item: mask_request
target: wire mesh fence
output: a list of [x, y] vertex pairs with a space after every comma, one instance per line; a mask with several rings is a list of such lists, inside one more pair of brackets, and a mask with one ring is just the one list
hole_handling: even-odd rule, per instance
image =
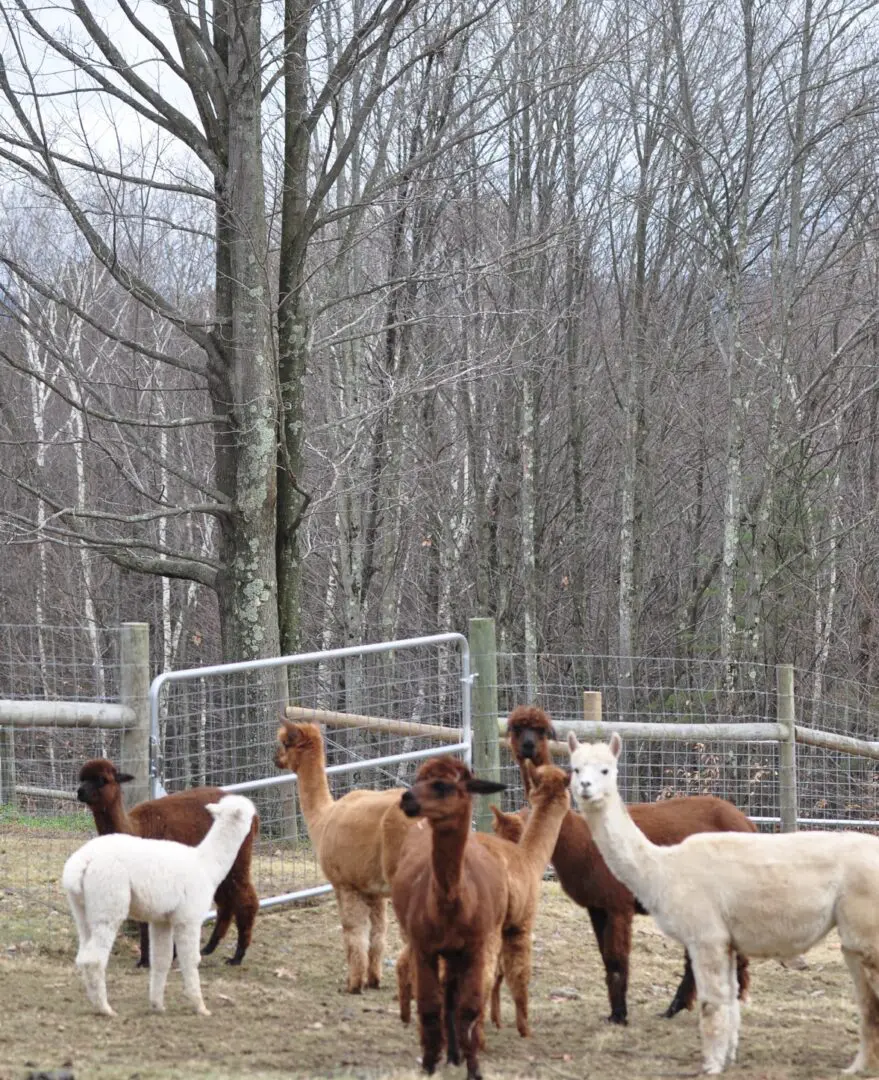
[[322, 724], [330, 793], [335, 800], [356, 788], [382, 789], [408, 785], [421, 756], [459, 745], [467, 708], [461, 638], [456, 635], [306, 654], [283, 663], [268, 661], [175, 673], [160, 687], [154, 687], [158, 780], [167, 792], [202, 784], [244, 789], [256, 803], [261, 821], [255, 876], [260, 897], [269, 898], [315, 887], [322, 881], [293, 784], [273, 783], [276, 731], [289, 703], [293, 716]]
[[[444, 751], [456, 737], [464, 707], [461, 664], [453, 643], [417, 649], [382, 648], [357, 655], [315, 654], [304, 662], [260, 671], [205, 673], [165, 684], [158, 701], [153, 770], [168, 792], [202, 784], [227, 786], [279, 775], [273, 763], [275, 735], [283, 708], [292, 703], [296, 717], [321, 723], [330, 768], [349, 767], [328, 777], [334, 799], [357, 787], [381, 788], [408, 784], [418, 760], [386, 762], [387, 757]], [[559, 725], [583, 718], [583, 690], [601, 690], [606, 725], [625, 720], [668, 724], [771, 721], [776, 719], [776, 671], [754, 665], [729, 668], [714, 661], [551, 654], [537, 657], [536, 670], [522, 654], [498, 654], [496, 672], [481, 670], [479, 679], [494, 682], [500, 718], [522, 702], [539, 702]], [[0, 895], [22, 894], [63, 908], [58, 882], [64, 859], [94, 831], [90, 814], [73, 799], [79, 767], [90, 756], [118, 757], [121, 739], [117, 731], [47, 726], [1, 731], [0, 753], [14, 753], [15, 800], [0, 806]], [[768, 824], [779, 818], [779, 752], [777, 743], [627, 737], [621, 778], [628, 801], [651, 801], [676, 795], [712, 793], [729, 799], [751, 816]], [[119, 634], [113, 629], [94, 634], [77, 628], [0, 627], [0, 700], [115, 701], [120, 693]], [[797, 749], [799, 817], [802, 825], [879, 825], [879, 761], [800, 744]], [[255, 856], [255, 877], [262, 898], [321, 884], [293, 783], [253, 791], [263, 825]], [[795, 678], [797, 724], [867, 740], [879, 740], [879, 689], [798, 671]], [[523, 800], [518, 773], [505, 749], [500, 752], [501, 778], [510, 785], [502, 800], [506, 809], [518, 809]]]
[[[538, 657], [536, 686], [522, 654], [498, 655], [499, 708], [502, 715], [523, 701], [535, 700], [559, 723], [583, 719], [583, 689], [601, 690], [603, 713], [609, 732], [614, 721], [635, 721], [668, 724], [775, 721], [776, 717], [776, 669], [754, 664], [729, 666], [713, 660], [552, 654]], [[770, 824], [779, 820], [779, 754], [778, 743], [713, 740], [628, 738], [619, 778], [627, 802], [649, 801], [681, 795], [708, 793], [728, 798], [754, 819]], [[800, 825], [879, 825], [879, 761], [801, 744], [797, 749], [797, 796]], [[870, 741], [879, 739], [879, 688], [798, 670], [794, 675], [798, 725]], [[502, 759], [504, 778], [513, 786], [507, 801], [515, 805], [521, 798], [517, 771], [506, 754]]]

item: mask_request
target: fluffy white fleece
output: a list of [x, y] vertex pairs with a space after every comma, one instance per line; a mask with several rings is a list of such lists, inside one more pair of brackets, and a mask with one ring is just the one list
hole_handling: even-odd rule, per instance
[[106, 973], [108, 958], [120, 926], [126, 917], [149, 923], [151, 958], [149, 997], [154, 1008], [164, 1012], [164, 991], [175, 945], [186, 994], [200, 1015], [209, 1015], [202, 997], [198, 972], [201, 925], [217, 887], [229, 871], [241, 845], [250, 830], [256, 810], [251, 800], [239, 795], [229, 795], [206, 807], [215, 819], [209, 831], [197, 848], [171, 841], [146, 839], [126, 834], [110, 834], [94, 838], [68, 858], [61, 878], [77, 927], [80, 944], [75, 963], [82, 973], [89, 999], [101, 1014], [115, 1015], [107, 1000]]

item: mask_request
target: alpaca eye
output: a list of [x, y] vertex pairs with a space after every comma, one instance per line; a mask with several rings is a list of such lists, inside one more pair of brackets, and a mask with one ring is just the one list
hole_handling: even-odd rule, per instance
[[602, 775], [608, 775], [609, 771], [609, 769], [605, 767], [601, 771]]

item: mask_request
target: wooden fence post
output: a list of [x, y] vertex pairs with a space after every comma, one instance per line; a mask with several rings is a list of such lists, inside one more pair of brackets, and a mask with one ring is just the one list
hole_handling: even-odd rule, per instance
[[0, 726], [0, 804], [8, 804], [14, 807], [15, 803], [15, 786], [16, 782], [14, 750], [15, 746], [14, 727], [10, 726]]
[[583, 707], [584, 721], [589, 722], [601, 723], [602, 717], [602, 693], [599, 691], [583, 691]]
[[[469, 640], [471, 656], [471, 669], [475, 676], [472, 689], [473, 771], [479, 778], [500, 781], [500, 758], [498, 734], [498, 702], [496, 636], [494, 619], [489, 618], [472, 618], [469, 623]], [[479, 831], [491, 832], [492, 815], [488, 805], [494, 796], [481, 796], [476, 798], [476, 826]]]
[[135, 717], [132, 727], [122, 728], [119, 769], [135, 776], [134, 781], [127, 785], [126, 802], [130, 807], [150, 797], [150, 721], [148, 695], [150, 682], [149, 643], [149, 626], [145, 623], [123, 623], [120, 630], [120, 702], [134, 711]]
[[793, 666], [788, 664], [779, 664], [776, 669], [777, 703], [777, 721], [782, 730], [782, 736], [779, 746], [779, 790], [781, 825], [783, 833], [797, 831], [797, 774], [794, 687]]

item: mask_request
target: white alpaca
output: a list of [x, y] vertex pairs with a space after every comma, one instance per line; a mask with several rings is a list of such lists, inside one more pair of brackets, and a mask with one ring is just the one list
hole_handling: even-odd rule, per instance
[[694, 834], [675, 846], [659, 847], [651, 843], [631, 820], [617, 790], [617, 762], [623, 743], [615, 732], [608, 744], [580, 745], [573, 734], [569, 735], [572, 771], [571, 792], [609, 868], [638, 898], [664, 932], [684, 945], [691, 955], [699, 1001], [704, 1073], [717, 1074], [736, 1058], [739, 1029], [735, 952], [751, 957], [791, 957], [808, 950], [836, 925], [860, 1009], [860, 1045], [849, 1073], [879, 1069], [879, 837], [854, 833], [811, 832], [780, 834], [728, 833]]
[[153, 840], [125, 834], [102, 835], [89, 841], [66, 861], [61, 879], [78, 929], [79, 947], [75, 965], [81, 970], [89, 1000], [102, 1014], [115, 1015], [107, 1000], [106, 973], [108, 958], [120, 926], [126, 916], [149, 924], [151, 959], [149, 997], [154, 1008], [164, 1012], [164, 991], [175, 945], [186, 994], [200, 1015], [209, 1015], [202, 997], [198, 972], [201, 925], [219, 883], [225, 878], [250, 828], [256, 810], [252, 802], [243, 796], [229, 795], [206, 807], [215, 821], [197, 848], [166, 840]]

